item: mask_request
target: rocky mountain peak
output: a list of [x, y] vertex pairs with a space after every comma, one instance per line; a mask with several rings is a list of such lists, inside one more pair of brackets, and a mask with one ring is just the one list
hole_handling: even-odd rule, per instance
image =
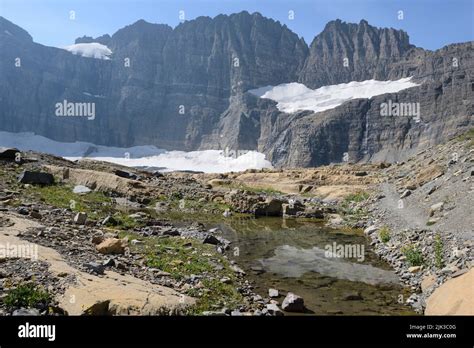
[[4, 18], [4, 17], [0, 16], [0, 38], [5, 39], [9, 39], [7, 38], [14, 39], [20, 41], [27, 41], [29, 42], [34, 41], [33, 40], [30, 34], [25, 30]]

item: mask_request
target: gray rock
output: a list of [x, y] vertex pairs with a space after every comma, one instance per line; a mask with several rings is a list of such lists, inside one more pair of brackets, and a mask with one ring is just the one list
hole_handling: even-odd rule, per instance
[[40, 314], [39, 310], [35, 308], [29, 308], [27, 309], [23, 308], [19, 308], [21, 309], [16, 309], [12, 314], [12, 316], [39, 316]]
[[266, 309], [269, 314], [273, 316], [283, 316], [284, 314], [280, 309], [278, 306], [278, 305], [270, 303], [272, 304], [266, 304]]
[[88, 270], [92, 271], [93, 273], [100, 274], [104, 274], [105, 266], [105, 265], [94, 262], [87, 262], [89, 263], [84, 263], [83, 266]]
[[80, 194], [84, 194], [88, 193], [92, 191], [91, 189], [83, 185], [76, 185], [73, 189], [73, 193]]
[[83, 212], [80, 212], [76, 214], [73, 221], [74, 221], [75, 224], [81, 225], [85, 225], [85, 224], [87, 220], [87, 214]]
[[303, 298], [293, 293], [289, 292], [285, 298], [282, 303], [282, 308], [284, 311], [291, 312], [303, 312], [305, 311], [304, 300]]
[[279, 291], [276, 289], [272, 289], [271, 287], [268, 291], [269, 297], [274, 298], [279, 297]]
[[54, 178], [52, 174], [44, 172], [36, 172], [26, 170], [22, 172], [18, 178], [18, 182], [25, 184], [33, 184], [46, 185], [50, 185], [54, 184]]

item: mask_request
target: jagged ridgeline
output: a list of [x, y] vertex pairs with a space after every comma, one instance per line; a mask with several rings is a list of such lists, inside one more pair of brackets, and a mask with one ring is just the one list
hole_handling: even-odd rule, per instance
[[[174, 29], [166, 25], [148, 23], [141, 20], [114, 33], [96, 38], [84, 37], [76, 40], [76, 44], [95, 42], [106, 47], [106, 59], [95, 59], [35, 43], [27, 32], [0, 16], [0, 130], [12, 132], [32, 131], [57, 141], [84, 141], [102, 145], [126, 147], [137, 145], [151, 145], [170, 150], [237, 149], [262, 151], [277, 166], [313, 166], [341, 161], [382, 160], [394, 161], [406, 158], [423, 147], [442, 142], [472, 127], [474, 103], [473, 42], [453, 44], [433, 52], [411, 45], [407, 33], [400, 30], [373, 27], [363, 20], [358, 25], [332, 20], [309, 46], [285, 25], [256, 13], [241, 12], [233, 15], [220, 15], [214, 18], [202, 17], [182, 23]], [[288, 112], [281, 111], [275, 101], [253, 95], [249, 90], [289, 83], [299, 82], [311, 89], [354, 81], [379, 80], [396, 80], [410, 76], [417, 86], [392, 93], [348, 101], [325, 111], [317, 112], [311, 110]], [[57, 117], [55, 106], [65, 101], [94, 103], [94, 117], [82, 118]], [[381, 116], [381, 104], [393, 103], [417, 104], [420, 118]], [[17, 58], [21, 58], [21, 69], [14, 65]]]

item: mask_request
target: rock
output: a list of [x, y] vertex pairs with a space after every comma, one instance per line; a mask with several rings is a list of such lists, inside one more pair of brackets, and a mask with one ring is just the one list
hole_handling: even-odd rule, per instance
[[435, 290], [428, 299], [426, 303], [425, 315], [474, 315], [474, 298], [473, 294], [474, 274], [474, 269], [471, 269], [470, 271], [456, 278], [450, 279]]
[[228, 216], [229, 218], [232, 214], [227, 208], [223, 213], [222, 215], [227, 218]]
[[360, 292], [350, 292], [352, 293], [348, 293], [343, 296], [343, 300], [348, 301], [359, 301], [363, 300], [363, 298]]
[[429, 218], [427, 222], [428, 227], [429, 226], [437, 223], [440, 219], [440, 217], [431, 217], [433, 218]]
[[286, 203], [282, 204], [282, 215], [285, 217], [291, 216], [295, 216], [299, 213], [304, 212], [305, 208], [305, 206], [301, 203], [297, 201], [296, 202], [290, 203]]
[[303, 194], [304, 193], [306, 193], [312, 190], [313, 188], [313, 186], [311, 185], [299, 185], [299, 192]]
[[241, 268], [236, 265], [231, 265], [230, 268], [236, 273], [241, 275], [245, 275], [246, 273]]
[[104, 241], [105, 238], [103, 233], [101, 231], [97, 231], [91, 238], [91, 242], [94, 244], [99, 244]]
[[220, 241], [214, 236], [212, 235], [208, 235], [204, 238], [203, 243], [204, 244], [209, 244], [216, 245], [220, 244]]
[[33, 210], [30, 212], [30, 216], [36, 219], [41, 219], [42, 217], [42, 215], [37, 211]]
[[429, 274], [424, 277], [420, 284], [422, 292], [424, 293], [426, 292], [436, 284], [436, 281], [437, 279], [435, 275]]
[[285, 298], [282, 303], [282, 308], [284, 311], [291, 312], [304, 312], [305, 309], [304, 302], [303, 298], [291, 292], [289, 292]]
[[99, 274], [104, 274], [105, 266], [106, 265], [95, 263], [97, 262], [91, 262], [87, 263], [84, 263], [83, 265], [86, 269], [90, 270], [94, 273]]
[[21, 153], [20, 152], [18, 149], [14, 148], [0, 147], [0, 159], [5, 160], [9, 160], [13, 161], [17, 159], [17, 153]]
[[54, 178], [52, 174], [44, 172], [35, 172], [26, 170], [22, 172], [18, 178], [18, 182], [25, 184], [51, 185], [54, 184]]
[[375, 232], [378, 231], [378, 227], [377, 227], [374, 225], [368, 227], [364, 230], [364, 234], [366, 235], [370, 235]]
[[19, 308], [21, 309], [16, 309], [12, 314], [12, 316], [39, 316], [40, 314], [39, 310], [35, 308], [27, 308], [29, 309], [23, 308]]
[[344, 220], [339, 214], [330, 214], [329, 217], [329, 224], [335, 226], [339, 226], [343, 224]]
[[400, 198], [404, 198], [410, 196], [412, 192], [411, 190], [406, 190], [401, 194]]
[[80, 212], [76, 214], [73, 221], [74, 221], [75, 224], [81, 225], [85, 225], [85, 224], [87, 220], [87, 214], [83, 212]]
[[437, 212], [442, 211], [444, 206], [444, 202], [440, 202], [431, 206], [429, 211], [429, 215], [430, 217], [432, 216]]
[[274, 298], [279, 297], [279, 291], [277, 289], [273, 289], [271, 287], [268, 291], [269, 295], [269, 297]]
[[102, 254], [122, 254], [125, 252], [125, 248], [122, 240], [115, 238], [108, 238], [96, 246], [97, 251]]
[[416, 273], [420, 271], [422, 268], [422, 266], [413, 266], [408, 268], [408, 272], [412, 273]]
[[282, 214], [282, 209], [283, 201], [275, 198], [270, 198], [265, 199], [265, 202], [260, 202], [255, 205], [254, 212], [255, 216], [281, 216]]
[[109, 215], [103, 220], [101, 224], [104, 225], [106, 225], [117, 226], [118, 224], [117, 220], [112, 216]]
[[231, 279], [227, 277], [224, 277], [220, 279], [220, 282], [224, 284], [230, 284], [232, 283]]
[[120, 177], [133, 180], [139, 180], [140, 178], [139, 176], [133, 173], [117, 169], [117, 170], [114, 171], [114, 174]]
[[112, 267], [116, 265], [115, 260], [111, 258], [107, 258], [109, 259], [104, 260], [102, 264], [103, 266], [108, 267]]
[[[464, 269], [462, 269], [455, 272], [450, 276], [453, 278], [455, 278], [460, 276], [468, 272], [470, 270], [466, 268]], [[474, 284], [473, 285], [474, 287]]]
[[305, 217], [310, 218], [323, 219], [324, 217], [324, 212], [322, 208], [315, 206], [305, 206], [305, 207], [304, 211], [302, 215]]
[[219, 311], [205, 311], [201, 313], [201, 315], [206, 316], [227, 316], [225, 312]]
[[267, 304], [266, 307], [267, 312], [271, 315], [274, 316], [284, 316], [284, 314], [276, 304]]
[[76, 185], [73, 189], [73, 193], [78, 194], [85, 194], [91, 192], [91, 189], [83, 185]]
[[357, 171], [359, 172], [355, 172], [354, 175], [360, 177], [366, 176], [368, 175], [367, 171]]

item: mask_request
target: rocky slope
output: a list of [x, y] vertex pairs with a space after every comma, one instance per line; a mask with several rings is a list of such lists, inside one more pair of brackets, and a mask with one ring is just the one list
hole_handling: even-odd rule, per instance
[[[472, 126], [473, 116], [473, 42], [450, 45], [434, 52], [426, 51], [410, 44], [407, 33], [398, 30], [373, 28], [365, 20], [356, 25], [332, 20], [309, 46], [284, 25], [255, 13], [242, 12], [228, 16], [202, 17], [182, 23], [175, 28], [139, 21], [114, 33], [96, 38], [82, 37], [76, 43], [95, 41], [107, 45], [113, 52], [110, 61], [75, 56], [64, 50], [43, 46], [33, 42], [30, 34], [0, 16], [0, 72], [3, 78], [0, 87], [0, 129], [13, 132], [32, 131], [56, 140], [67, 141], [79, 140], [112, 146], [153, 145], [168, 149], [215, 149], [260, 150], [278, 166], [311, 166], [341, 161], [346, 152], [350, 162], [387, 160], [394, 161], [406, 158], [421, 148], [440, 143]], [[354, 100], [322, 113], [301, 112], [290, 114], [279, 112], [273, 101], [260, 99], [246, 92], [250, 89], [289, 82], [300, 81], [312, 88], [356, 80], [375, 79], [395, 79], [412, 75], [421, 86], [367, 100]], [[399, 102], [420, 103], [421, 123], [415, 123], [411, 117], [380, 117], [380, 104], [389, 100]], [[95, 103], [96, 116], [93, 121], [82, 117], [55, 117], [55, 103], [65, 101]], [[15, 66], [15, 58], [21, 58], [21, 66]]]

